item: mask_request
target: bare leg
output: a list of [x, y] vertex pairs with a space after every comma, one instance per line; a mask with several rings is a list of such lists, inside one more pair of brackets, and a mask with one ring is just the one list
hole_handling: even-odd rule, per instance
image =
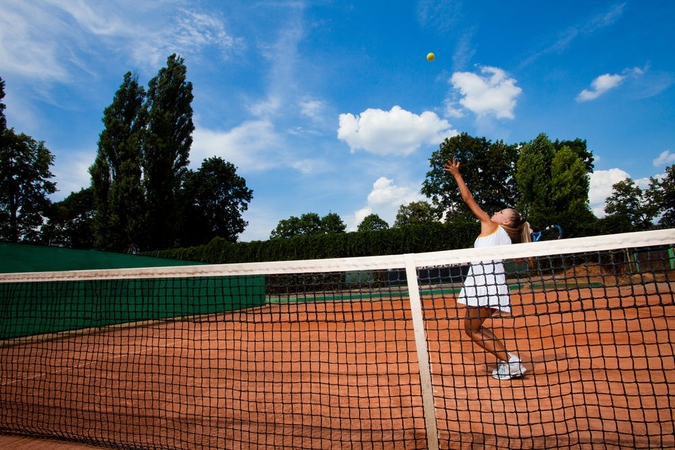
[[487, 307], [467, 307], [464, 325], [465, 331], [470, 338], [478, 345], [490, 353], [494, 355], [501, 361], [508, 361], [509, 357], [508, 353], [503, 342], [494, 335], [492, 331], [482, 326], [484, 321], [492, 315], [492, 310]]

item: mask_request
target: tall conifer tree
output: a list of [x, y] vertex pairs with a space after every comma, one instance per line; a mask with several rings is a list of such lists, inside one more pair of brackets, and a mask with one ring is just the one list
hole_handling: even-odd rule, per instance
[[124, 77], [124, 81], [116, 93], [112, 104], [104, 110], [103, 122], [105, 127], [100, 135], [96, 160], [90, 168], [95, 199], [96, 209], [95, 224], [96, 248], [105, 250], [135, 253], [144, 247], [147, 239], [144, 229], [144, 214], [146, 210], [142, 182], [142, 149], [144, 140], [147, 115], [144, 107], [145, 89], [138, 84], [137, 77], [128, 72]]
[[146, 191], [149, 239], [148, 243], [149, 249], [162, 249], [174, 247], [178, 244], [179, 195], [189, 162], [189, 155], [194, 127], [192, 119], [193, 112], [191, 104], [193, 99], [192, 83], [187, 81], [186, 74], [187, 70], [183, 59], [174, 54], [168, 58], [166, 66], [149, 82], [146, 106], [148, 114], [148, 132], [144, 150], [144, 183]]

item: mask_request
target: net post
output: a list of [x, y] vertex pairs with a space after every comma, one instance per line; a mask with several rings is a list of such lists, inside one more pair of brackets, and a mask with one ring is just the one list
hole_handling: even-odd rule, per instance
[[409, 292], [410, 306], [413, 324], [420, 377], [423, 404], [427, 437], [427, 448], [430, 450], [438, 450], [439, 446], [433, 390], [431, 379], [429, 360], [427, 348], [427, 344], [422, 311], [420, 294], [417, 277], [417, 269], [414, 254], [405, 254], [404, 259], [407, 282]]
[[626, 249], [627, 258], [628, 264], [628, 269], [629, 273], [638, 273], [641, 271], [638, 256], [637, 250], [633, 251]]

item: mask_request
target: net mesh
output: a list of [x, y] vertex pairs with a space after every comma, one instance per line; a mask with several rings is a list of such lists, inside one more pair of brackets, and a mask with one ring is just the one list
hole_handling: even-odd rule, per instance
[[[673, 280], [675, 229], [650, 232], [412, 255], [274, 263], [0, 275], [0, 433], [65, 439], [114, 448], [213, 449], [266, 448], [588, 448], [675, 448], [674, 396], [675, 368]], [[478, 346], [465, 332], [466, 307], [457, 301], [470, 264], [490, 264], [503, 260], [512, 312], [492, 315], [483, 324], [521, 358], [526, 376], [499, 381], [491, 376], [498, 359]]]

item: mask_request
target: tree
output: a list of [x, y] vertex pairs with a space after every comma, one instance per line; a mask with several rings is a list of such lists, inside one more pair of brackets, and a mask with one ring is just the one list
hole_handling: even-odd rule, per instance
[[357, 230], [358, 232], [369, 231], [379, 231], [388, 229], [389, 227], [388, 223], [384, 220], [380, 218], [378, 214], [371, 213], [363, 219], [363, 221], [358, 225]]
[[300, 218], [292, 216], [288, 219], [284, 219], [280, 220], [276, 228], [272, 231], [270, 235], [270, 239], [285, 238], [289, 238], [294, 236], [303, 234], [300, 222]]
[[335, 213], [329, 213], [321, 219], [321, 232], [327, 234], [340, 233], [344, 233], [346, 230], [346, 225], [339, 215]]
[[631, 225], [636, 230], [647, 230], [652, 228], [652, 223], [658, 212], [658, 205], [652, 199], [648, 193], [642, 189], [630, 178], [615, 183], [612, 187], [612, 194], [606, 200], [605, 212], [610, 216], [624, 217]]
[[551, 199], [554, 210], [570, 216], [579, 221], [591, 220], [589, 201], [590, 177], [586, 163], [573, 151], [568, 147], [561, 147], [555, 154], [551, 163]]
[[670, 227], [675, 227], [675, 165], [671, 165], [665, 169], [665, 176], [661, 179], [651, 178], [649, 187], [646, 194], [647, 198], [651, 199], [658, 208], [657, 215], [661, 215], [659, 225]]
[[144, 88], [138, 84], [137, 77], [128, 72], [124, 77], [124, 81], [115, 95], [112, 104], [104, 110], [103, 122], [105, 127], [100, 135], [96, 160], [89, 170], [92, 178], [92, 185], [96, 212], [94, 225], [96, 238], [95, 247], [104, 250], [135, 253], [145, 246], [148, 239], [145, 230], [146, 207], [144, 190], [142, 184], [142, 151], [144, 140], [147, 114], [144, 106], [145, 94]]
[[[551, 197], [551, 164], [556, 150], [546, 135], [542, 133], [531, 142], [523, 145], [517, 164], [516, 181], [521, 197], [517, 206], [520, 213], [529, 219], [536, 226], [542, 226], [554, 212]], [[542, 224], [537, 223], [541, 220]]]
[[5, 84], [4, 80], [0, 76], [0, 138], [7, 127], [6, 119], [5, 114], [6, 105], [2, 101], [5, 96], [4, 88]]
[[270, 239], [283, 238], [288, 238], [300, 235], [312, 235], [334, 233], [341, 233], [346, 230], [346, 226], [340, 217], [335, 213], [330, 213], [322, 218], [316, 213], [304, 213], [300, 218], [292, 216], [288, 219], [280, 221], [275, 229], [271, 232]]
[[43, 223], [43, 216], [49, 210], [51, 203], [47, 196], [56, 192], [56, 184], [48, 180], [53, 177], [50, 168], [54, 161], [54, 157], [45, 146], [43, 141], [37, 141], [22, 133], [17, 135], [13, 129], [5, 129], [0, 142], [0, 239], [12, 242], [28, 241], [34, 242], [39, 240], [39, 230]]
[[441, 215], [431, 204], [425, 201], [419, 201], [415, 202], [412, 202], [407, 205], [400, 205], [393, 228], [400, 228], [407, 225], [415, 225], [428, 224], [440, 221]]
[[567, 147], [574, 152], [574, 154], [578, 157], [585, 163], [587, 173], [592, 173], [594, 169], [594, 157], [591, 151], [588, 150], [586, 140], [582, 140], [578, 138], [572, 141], [566, 140], [561, 141], [557, 140], [553, 142], [553, 146], [556, 152], [560, 150], [564, 147]]
[[242, 213], [247, 210], [248, 204], [251, 200], [253, 191], [247, 188], [245, 179], [236, 174], [236, 166], [217, 157], [213, 157], [204, 160], [198, 172], [190, 171], [186, 172], [184, 187], [181, 192], [183, 217], [181, 221], [183, 225], [179, 237], [181, 246], [190, 246], [204, 244], [217, 236], [231, 242], [237, 242], [237, 235], [243, 232], [248, 223], [241, 218]]
[[502, 141], [492, 142], [482, 138], [471, 137], [466, 132], [445, 140], [430, 158], [431, 170], [427, 173], [421, 192], [432, 200], [432, 204], [439, 209], [439, 213], [449, 213], [448, 220], [455, 221], [474, 220], [474, 216], [462, 200], [453, 177], [442, 170], [446, 162], [454, 157], [460, 158], [463, 177], [478, 204], [487, 211], [495, 211], [514, 206], [518, 200], [519, 195], [515, 183], [515, 166], [519, 152], [517, 145], [507, 145]]
[[147, 230], [152, 230], [149, 236], [149, 249], [171, 248], [177, 245], [178, 219], [179, 215], [178, 198], [189, 162], [189, 155], [194, 127], [192, 119], [193, 111], [191, 105], [193, 99], [192, 84], [186, 80], [187, 70], [183, 59], [173, 54], [168, 58], [166, 67], [161, 69], [156, 77], [149, 81], [146, 106], [148, 113], [148, 122], [144, 156], [144, 181], [147, 198]]
[[234, 243], [247, 224], [241, 217], [252, 197], [252, 191], [246, 187], [245, 180], [237, 175], [235, 166], [219, 158], [206, 159], [198, 171], [188, 170], [189, 155], [194, 127], [192, 120], [192, 84], [186, 80], [186, 69], [183, 59], [174, 54], [167, 59], [167, 63], [149, 83], [147, 92], [138, 83], [137, 77], [128, 72], [111, 105], [104, 110], [104, 129], [100, 136], [96, 161], [90, 168], [96, 213], [95, 222], [96, 248], [114, 251], [135, 252], [207, 243], [216, 235]]
[[49, 214], [49, 222], [42, 227], [42, 241], [50, 245], [57, 245], [75, 249], [91, 249], [94, 245], [94, 224], [95, 202], [93, 189], [89, 187], [72, 193], [62, 201], [54, 203]]
[[305, 213], [300, 218], [292, 216], [288, 219], [280, 221], [275, 229], [271, 232], [270, 239], [281, 238], [289, 238], [298, 235], [306, 235], [319, 234], [321, 227], [321, 220], [319, 215], [315, 213]]
[[522, 146], [517, 164], [516, 181], [521, 197], [516, 207], [519, 211], [535, 228], [541, 228], [554, 223], [561, 225], [569, 236], [575, 236], [587, 224], [596, 220], [589, 207], [588, 196], [590, 185], [589, 167], [592, 167], [592, 156], [584, 155], [580, 156], [581, 145], [579, 140], [573, 141], [578, 148], [574, 150], [566, 146], [556, 147], [545, 134], [541, 133], [532, 141]]

